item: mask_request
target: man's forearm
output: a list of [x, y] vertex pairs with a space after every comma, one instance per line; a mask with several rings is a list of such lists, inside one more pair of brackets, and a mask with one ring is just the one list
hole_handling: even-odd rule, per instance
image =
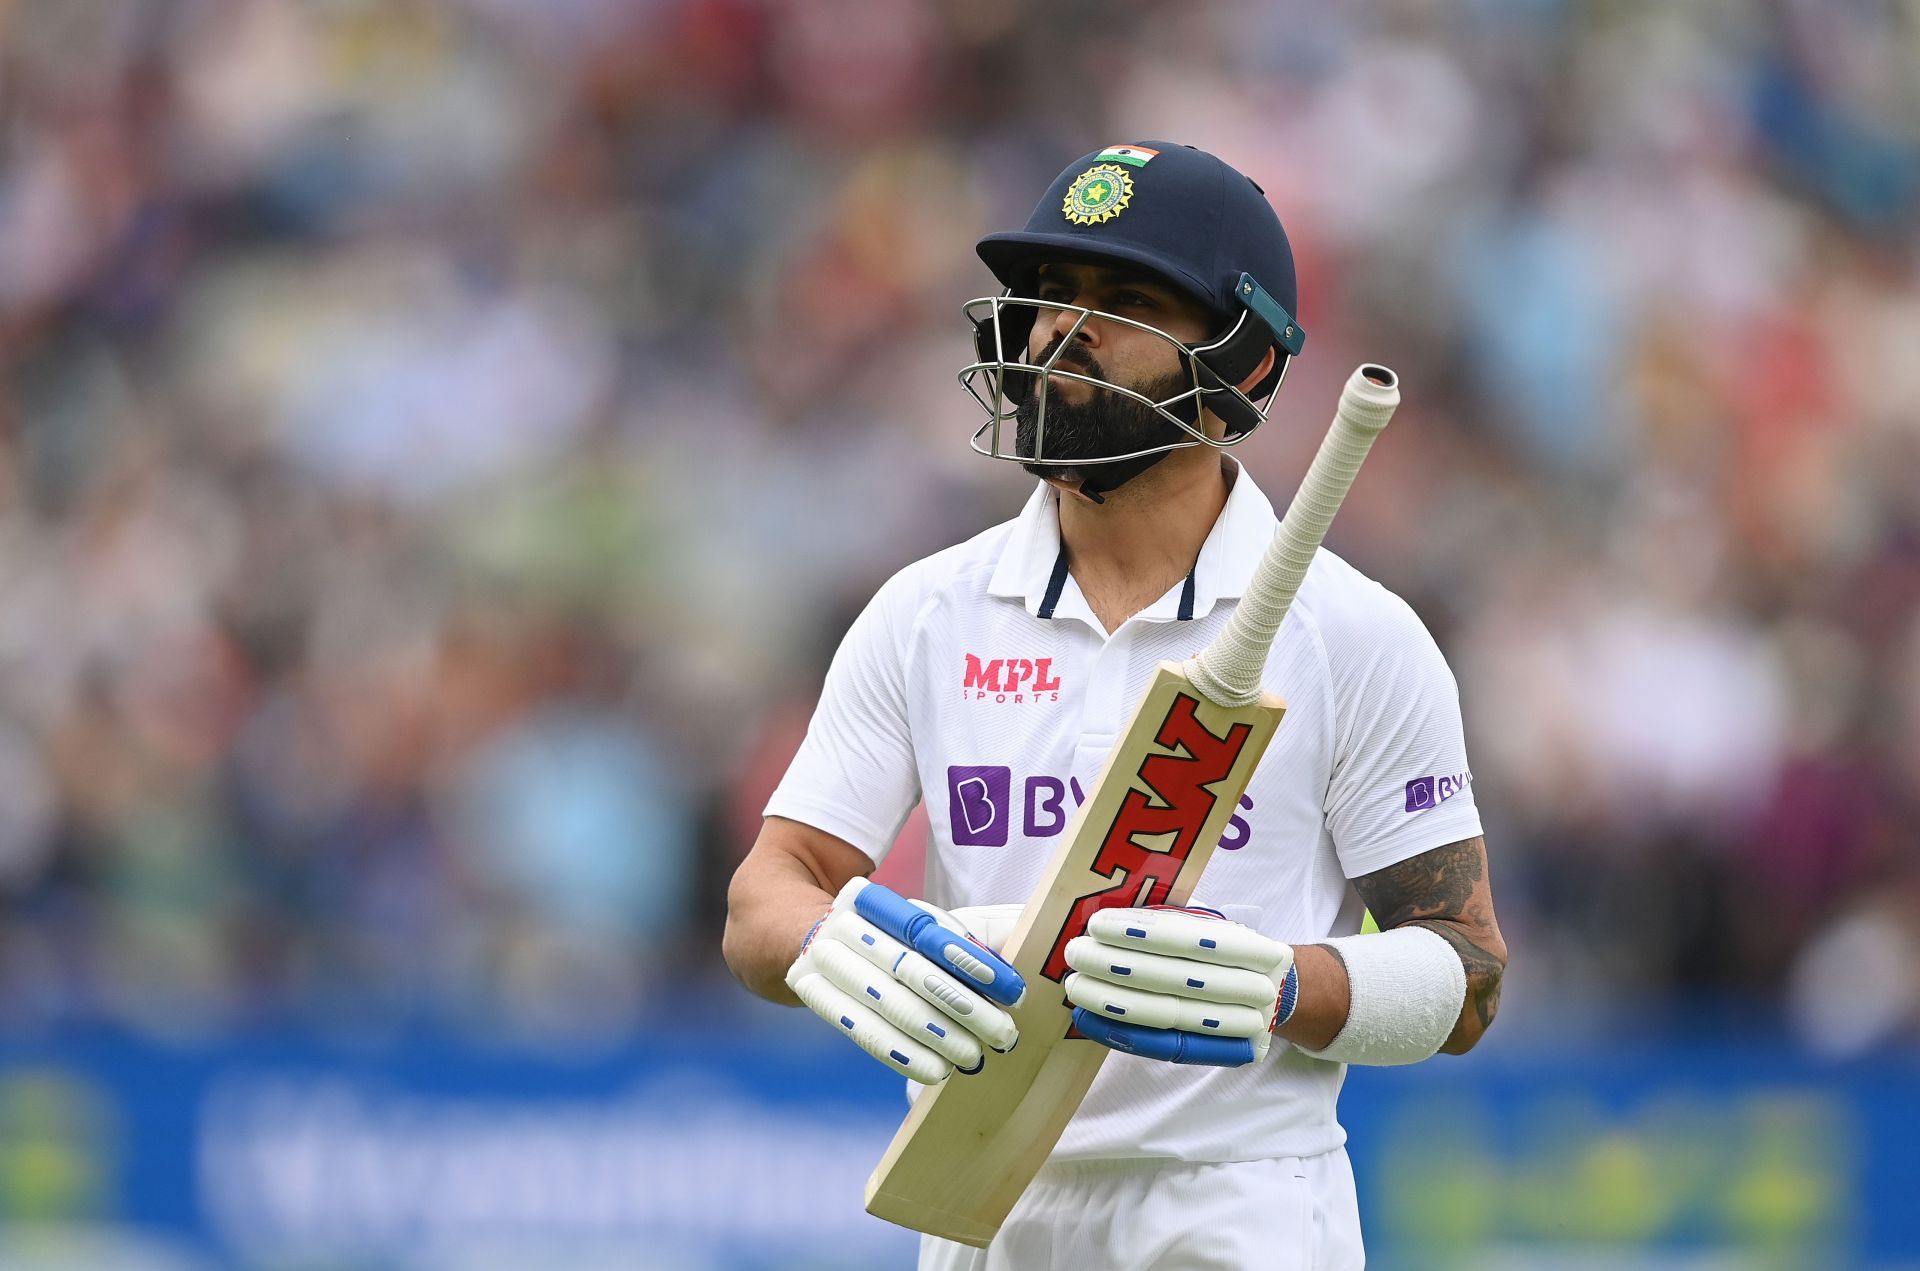
[[[1320, 945], [1302, 945], [1294, 950], [1300, 985], [1300, 999], [1290, 1020], [1275, 1031], [1278, 1036], [1313, 1051], [1327, 1048], [1345, 1027], [1351, 1008], [1351, 988], [1345, 965], [1333, 949]], [[1471, 1049], [1489, 1027], [1498, 1004], [1505, 959], [1504, 944], [1497, 953], [1482, 947], [1471, 932], [1454, 923], [1425, 919], [1408, 925], [1423, 926], [1447, 940], [1461, 959], [1466, 975], [1466, 994], [1458, 1019], [1440, 1051], [1460, 1055]]]
[[728, 892], [728, 916], [723, 939], [723, 956], [731, 971], [749, 991], [783, 1005], [800, 1005], [783, 980], [808, 931], [829, 909], [834, 900], [799, 862], [777, 856], [750, 857], [735, 874]]
[[1490, 1026], [1496, 1012], [1508, 953], [1495, 916], [1485, 840], [1477, 836], [1425, 852], [1354, 880], [1355, 887], [1382, 930], [1422, 926], [1442, 938], [1458, 957], [1466, 973], [1463, 1006], [1440, 1050], [1460, 1055], [1473, 1048]]
[[[1466, 994], [1461, 1013], [1451, 1034], [1441, 1048], [1443, 1053], [1463, 1054], [1472, 1049], [1489, 1027], [1497, 1009], [1506, 959], [1506, 949], [1496, 930], [1489, 936], [1457, 923], [1435, 919], [1417, 921], [1411, 924], [1426, 927], [1448, 941], [1460, 956], [1466, 973]], [[1497, 946], [1497, 951], [1484, 947], [1482, 942]]]

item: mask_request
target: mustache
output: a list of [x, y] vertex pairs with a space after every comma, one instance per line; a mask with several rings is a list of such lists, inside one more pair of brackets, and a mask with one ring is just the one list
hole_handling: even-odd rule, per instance
[[[1069, 366], [1077, 373], [1104, 381], [1106, 377], [1098, 361], [1078, 345], [1062, 350], [1055, 366]], [[1034, 361], [1034, 365], [1044, 365], [1063, 344], [1063, 336], [1056, 335]]]

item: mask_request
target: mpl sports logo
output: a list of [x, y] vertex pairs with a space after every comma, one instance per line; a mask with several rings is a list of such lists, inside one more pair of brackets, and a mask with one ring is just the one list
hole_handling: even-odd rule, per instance
[[967, 652], [963, 677], [963, 700], [970, 702], [990, 701], [999, 704], [1021, 704], [1059, 701], [1060, 679], [1052, 670], [1053, 658], [1003, 658], [985, 659]]
[[1425, 776], [1408, 781], [1405, 788], [1405, 812], [1412, 813], [1438, 806], [1472, 784], [1471, 771], [1451, 776]]

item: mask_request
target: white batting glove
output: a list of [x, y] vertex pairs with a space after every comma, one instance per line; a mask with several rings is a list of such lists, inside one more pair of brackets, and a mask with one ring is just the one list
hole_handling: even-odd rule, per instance
[[1083, 1035], [1124, 1053], [1188, 1064], [1240, 1066], [1266, 1057], [1274, 1030], [1291, 1016], [1299, 995], [1293, 948], [1210, 910], [1148, 907], [1106, 909], [1091, 917], [1086, 934], [1069, 941], [1064, 958], [1074, 970], [1062, 983], [1074, 1007], [1074, 1024]]
[[841, 1030], [870, 1055], [914, 1081], [932, 1085], [956, 1071], [971, 1075], [984, 1065], [984, 1050], [1009, 1051], [1018, 1039], [1013, 1020], [1002, 1007], [1016, 1004], [1024, 991], [1023, 979], [996, 953], [972, 935], [956, 916], [858, 877], [843, 887], [829, 912], [808, 935], [785, 981], [809, 1009]]

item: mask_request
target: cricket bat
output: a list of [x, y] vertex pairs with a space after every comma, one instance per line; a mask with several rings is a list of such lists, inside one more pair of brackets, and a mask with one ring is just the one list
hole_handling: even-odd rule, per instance
[[974, 1246], [986, 1246], [1047, 1157], [1099, 1071], [1108, 1049], [1071, 1033], [1071, 1009], [1061, 989], [1066, 944], [1104, 907], [1186, 903], [1284, 713], [1284, 701], [1262, 690], [1262, 674], [1275, 635], [1364, 457], [1399, 402], [1397, 378], [1383, 366], [1362, 365], [1343, 389], [1335, 418], [1226, 630], [1191, 661], [1162, 663], [1028, 901], [1003, 954], [1027, 981], [1026, 997], [1013, 1011], [1020, 1039], [1009, 1053], [989, 1055], [982, 1072], [949, 1079], [921, 1093], [866, 1186], [867, 1212], [895, 1223]]

